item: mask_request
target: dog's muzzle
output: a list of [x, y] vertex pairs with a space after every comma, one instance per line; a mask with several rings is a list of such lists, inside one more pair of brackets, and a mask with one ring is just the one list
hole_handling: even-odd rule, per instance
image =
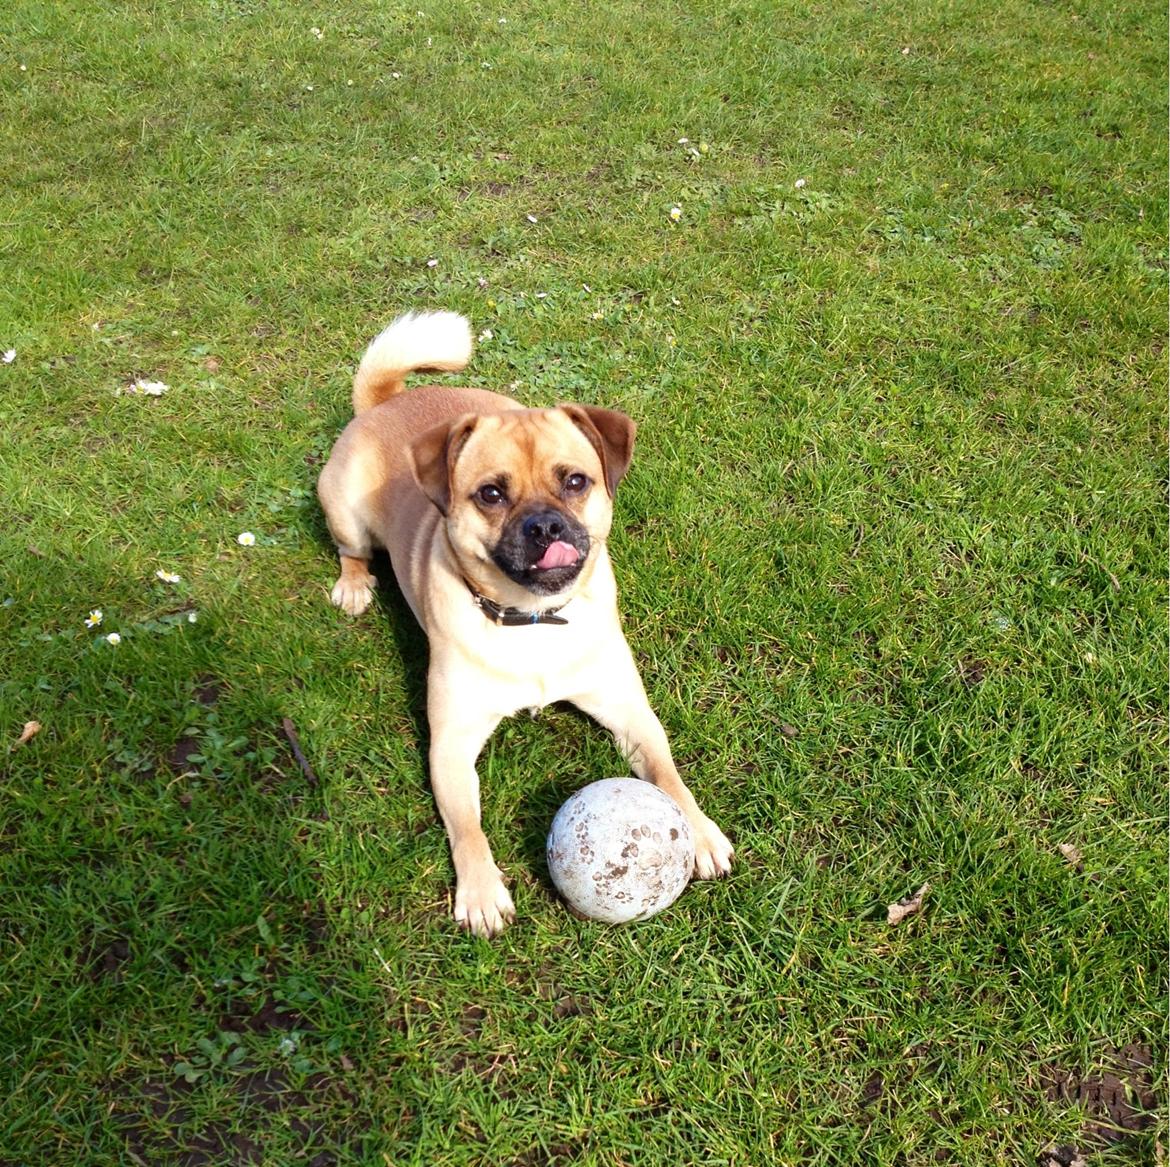
[[546, 507], [514, 517], [507, 525], [493, 553], [493, 561], [510, 578], [536, 594], [552, 595], [566, 588], [578, 575], [589, 553], [590, 541], [588, 533], [574, 517], [554, 508]]

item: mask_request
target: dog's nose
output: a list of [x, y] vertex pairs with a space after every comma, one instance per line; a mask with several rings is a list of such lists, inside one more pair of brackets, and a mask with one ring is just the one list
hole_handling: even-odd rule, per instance
[[543, 548], [561, 539], [567, 530], [563, 516], [553, 510], [545, 510], [530, 515], [522, 522], [521, 531], [524, 538], [534, 544]]

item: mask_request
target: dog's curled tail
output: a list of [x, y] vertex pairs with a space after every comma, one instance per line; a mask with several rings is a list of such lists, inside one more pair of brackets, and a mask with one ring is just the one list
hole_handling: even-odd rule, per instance
[[405, 379], [408, 374], [422, 370], [453, 372], [463, 369], [471, 358], [473, 345], [469, 322], [460, 314], [450, 311], [409, 312], [397, 318], [370, 343], [361, 360], [354, 378], [353, 403], [355, 416], [405, 389]]

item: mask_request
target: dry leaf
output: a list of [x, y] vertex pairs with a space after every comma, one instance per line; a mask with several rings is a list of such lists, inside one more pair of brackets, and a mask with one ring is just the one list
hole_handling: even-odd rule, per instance
[[887, 922], [891, 925], [898, 923], [907, 916], [917, 912], [921, 909], [924, 898], [930, 889], [930, 883], [925, 883], [912, 895], [904, 898], [896, 903], [887, 906]]
[[14, 747], [22, 745], [32, 739], [42, 728], [41, 723], [34, 720], [25, 723], [21, 734], [14, 744]]
[[1068, 863], [1079, 870], [1083, 864], [1083, 857], [1081, 852], [1074, 844], [1064, 843], [1057, 847]]

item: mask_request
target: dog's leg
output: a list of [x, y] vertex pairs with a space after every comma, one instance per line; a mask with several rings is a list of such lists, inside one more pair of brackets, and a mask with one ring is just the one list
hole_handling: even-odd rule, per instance
[[672, 757], [665, 731], [650, 706], [636, 668], [631, 660], [629, 676], [609, 679], [604, 689], [571, 698], [572, 702], [610, 731], [638, 777], [652, 782], [676, 801], [688, 819], [696, 846], [695, 875], [701, 879], [718, 878], [729, 873], [734, 855], [733, 847], [716, 824], [705, 815], [680, 777]]
[[338, 549], [341, 572], [331, 592], [332, 603], [352, 616], [361, 615], [369, 606], [376, 581], [369, 568], [372, 546], [369, 528], [361, 513], [361, 506], [353, 501], [362, 498], [363, 482], [352, 480], [361, 468], [344, 459], [330, 458], [318, 481], [318, 494], [330, 533]]
[[365, 612], [370, 604], [376, 580], [369, 570], [369, 552], [364, 556], [348, 554], [344, 551], [339, 551], [341, 573], [331, 592], [332, 603], [352, 616], [358, 616]]
[[452, 694], [440, 682], [428, 684], [428, 717], [431, 735], [430, 774], [433, 793], [448, 836], [456, 874], [455, 919], [459, 926], [487, 939], [501, 932], [515, 917], [515, 909], [481, 826], [479, 781], [475, 765], [479, 752], [501, 718], [474, 714], [474, 698]]

